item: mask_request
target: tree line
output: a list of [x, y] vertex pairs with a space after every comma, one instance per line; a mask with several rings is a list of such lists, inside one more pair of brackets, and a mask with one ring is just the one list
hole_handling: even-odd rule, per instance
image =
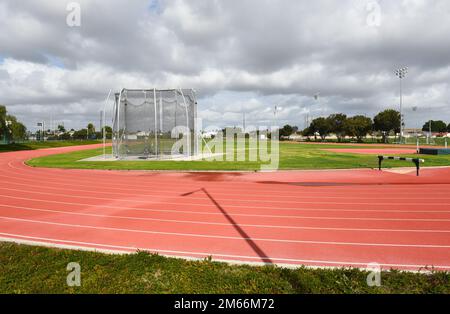
[[[44, 137], [48, 140], [83, 140], [90, 139], [90, 140], [103, 138], [103, 130], [96, 131], [93, 124], [89, 123], [86, 128], [84, 128], [77, 130], [73, 129], [67, 130], [62, 124], [57, 126], [56, 130], [52, 130], [48, 129], [43, 131], [40, 130], [36, 132], [36, 139], [41, 141]], [[31, 133], [27, 131], [26, 126], [22, 123], [13, 115], [9, 114], [5, 106], [0, 105], [0, 142], [4, 142], [4, 143], [28, 140]], [[109, 126], [105, 126], [106, 137], [111, 140], [112, 134], [112, 128]]]
[[[58, 125], [57, 130], [55, 131], [47, 130], [45, 135], [47, 139], [52, 140], [88, 140], [103, 139], [103, 130], [96, 131], [95, 126], [91, 123], [89, 123], [86, 128], [84, 128], [77, 130], [74, 129], [66, 130], [63, 125]], [[105, 126], [105, 134], [107, 139], [112, 139], [112, 128], [109, 126]]]
[[[338, 141], [342, 141], [346, 137], [356, 138], [359, 143], [368, 135], [376, 133], [382, 136], [383, 141], [386, 142], [387, 138], [391, 133], [398, 134], [400, 131], [400, 113], [392, 109], [387, 109], [377, 114], [373, 119], [364, 115], [358, 115], [350, 117], [342, 113], [332, 114], [327, 117], [319, 117], [311, 121], [308, 127], [301, 131], [300, 134], [308, 138], [313, 136], [316, 140], [318, 135], [323, 141], [331, 134], [335, 135]], [[432, 120], [425, 123], [422, 130], [428, 132], [431, 126], [431, 132], [436, 133], [443, 133], [450, 132], [450, 122], [448, 125], [442, 121], [434, 121]], [[287, 125], [280, 129], [280, 137], [292, 135], [294, 127]]]

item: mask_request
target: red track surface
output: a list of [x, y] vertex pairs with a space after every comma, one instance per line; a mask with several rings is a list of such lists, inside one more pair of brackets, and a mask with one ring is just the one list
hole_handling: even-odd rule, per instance
[[300, 171], [265, 173], [172, 173], [53, 169], [33, 168], [24, 165], [23, 161], [33, 157], [90, 148], [86, 146], [0, 154], [0, 239], [81, 248], [130, 252], [141, 249], [168, 255], [199, 258], [211, 255], [215, 259], [244, 262], [264, 262], [281, 264], [321, 266], [351, 266], [365, 268], [369, 263], [378, 262], [382, 267], [414, 270], [432, 265], [438, 269], [450, 270], [450, 168], [422, 169], [420, 178], [415, 177], [413, 171], [409, 174], [399, 174], [369, 170], [331, 171]]

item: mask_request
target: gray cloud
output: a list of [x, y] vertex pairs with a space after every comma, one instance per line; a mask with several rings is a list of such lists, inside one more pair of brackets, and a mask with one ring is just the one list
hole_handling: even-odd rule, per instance
[[[32, 127], [36, 122], [51, 117], [71, 127], [85, 126], [88, 121], [97, 121], [105, 96], [111, 88], [193, 87], [199, 92], [200, 115], [205, 119], [204, 125], [240, 125], [244, 110], [252, 123], [270, 123], [273, 119], [273, 105], [282, 106], [278, 121], [302, 126], [306, 112], [314, 116], [335, 112], [372, 115], [381, 109], [398, 106], [398, 81], [393, 73], [396, 67], [409, 65], [410, 72], [404, 83], [406, 123], [413, 128], [429, 118], [450, 120], [449, 92], [450, 72], [450, 3], [445, 0], [413, 0], [395, 1], [379, 0], [313, 1], [225, 0], [121, 1], [81, 0], [81, 27], [70, 28], [66, 24], [66, 1], [3, 0], [0, 5], [0, 102]], [[367, 21], [375, 12], [368, 3], [378, 3], [381, 11], [379, 26], [370, 26]], [[319, 101], [315, 102], [312, 96], [320, 91]], [[418, 106], [418, 112], [412, 112], [412, 106]]]

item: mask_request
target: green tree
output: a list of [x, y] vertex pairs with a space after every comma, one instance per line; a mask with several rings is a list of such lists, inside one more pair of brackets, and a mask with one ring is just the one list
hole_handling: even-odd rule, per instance
[[11, 136], [11, 140], [15, 141], [18, 140], [22, 140], [26, 138], [26, 128], [22, 123], [18, 121], [16, 117], [12, 115], [6, 115], [6, 120], [11, 122], [10, 123], [8, 130], [9, 129]]
[[66, 131], [65, 127], [62, 125], [58, 125], [57, 129], [58, 129], [59, 132], [65, 133]]
[[314, 134], [313, 130], [309, 127], [306, 128], [302, 131], [301, 132], [302, 135], [307, 137], [309, 141], [309, 137], [314, 135]]
[[384, 142], [386, 142], [388, 134], [392, 131], [398, 133], [400, 130], [400, 114], [398, 111], [391, 109], [387, 109], [377, 114], [374, 118], [374, 130], [381, 132]]
[[87, 131], [89, 130], [85, 129], [80, 129], [82, 130], [75, 131], [73, 135], [73, 139], [83, 140], [87, 138]]
[[332, 127], [332, 126], [329, 119], [322, 117], [321, 117], [314, 119], [311, 123], [310, 127], [309, 127], [313, 133], [319, 133], [323, 141], [326, 137], [326, 136], [330, 134]]
[[[19, 122], [15, 116], [8, 114], [6, 107], [0, 104], [0, 139], [9, 140], [13, 141], [23, 139], [26, 137], [26, 127], [20, 122]], [[9, 122], [7, 126], [7, 121]]]
[[63, 133], [60, 137], [60, 139], [65, 140], [71, 140], [72, 138], [70, 133], [68, 132]]
[[6, 133], [5, 134], [6, 128], [6, 107], [2, 105], [0, 105], [0, 140], [4, 138]]
[[436, 121], [432, 120], [428, 120], [424, 125], [423, 124], [422, 131], [426, 131], [428, 132], [430, 128], [430, 121], [431, 123], [431, 132], [436, 132], [443, 133], [447, 131], [447, 126], [444, 122], [440, 120]]
[[290, 125], [286, 125], [282, 128], [281, 128], [279, 133], [280, 139], [282, 136], [286, 136], [287, 137], [291, 135], [299, 129]]
[[447, 127], [447, 132], [450, 132], [450, 122]]
[[95, 128], [93, 124], [91, 123], [90, 122], [87, 126], [87, 128], [89, 131], [89, 133], [93, 133], [95, 132]]
[[[104, 127], [105, 131], [105, 134], [107, 139], [111, 139], [112, 137], [112, 128], [110, 126], [106, 126]], [[98, 138], [103, 138], [103, 131], [99, 134]]]
[[88, 131], [87, 139], [94, 139], [96, 138], [95, 127], [92, 123], [89, 123], [87, 126], [87, 133]]
[[358, 116], [351, 117], [346, 120], [344, 125], [345, 133], [346, 135], [357, 138], [358, 142], [362, 142], [362, 138], [364, 138], [372, 129], [372, 119], [364, 116], [362, 115], [356, 115]]
[[340, 142], [345, 135], [345, 123], [347, 119], [347, 115], [340, 113], [337, 114], [333, 114], [331, 115], [326, 119], [329, 121], [330, 129], [330, 133], [334, 133]]

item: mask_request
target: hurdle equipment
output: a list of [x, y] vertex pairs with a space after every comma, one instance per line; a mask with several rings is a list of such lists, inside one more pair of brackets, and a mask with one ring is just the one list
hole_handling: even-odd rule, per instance
[[418, 177], [419, 175], [420, 167], [420, 163], [424, 163], [425, 161], [424, 159], [414, 158], [397, 157], [391, 156], [385, 156], [379, 155], [378, 157], [379, 165], [379, 169], [381, 172], [382, 165], [382, 161], [386, 159], [387, 160], [409, 161], [413, 162], [415, 164], [416, 168], [416, 173]]

